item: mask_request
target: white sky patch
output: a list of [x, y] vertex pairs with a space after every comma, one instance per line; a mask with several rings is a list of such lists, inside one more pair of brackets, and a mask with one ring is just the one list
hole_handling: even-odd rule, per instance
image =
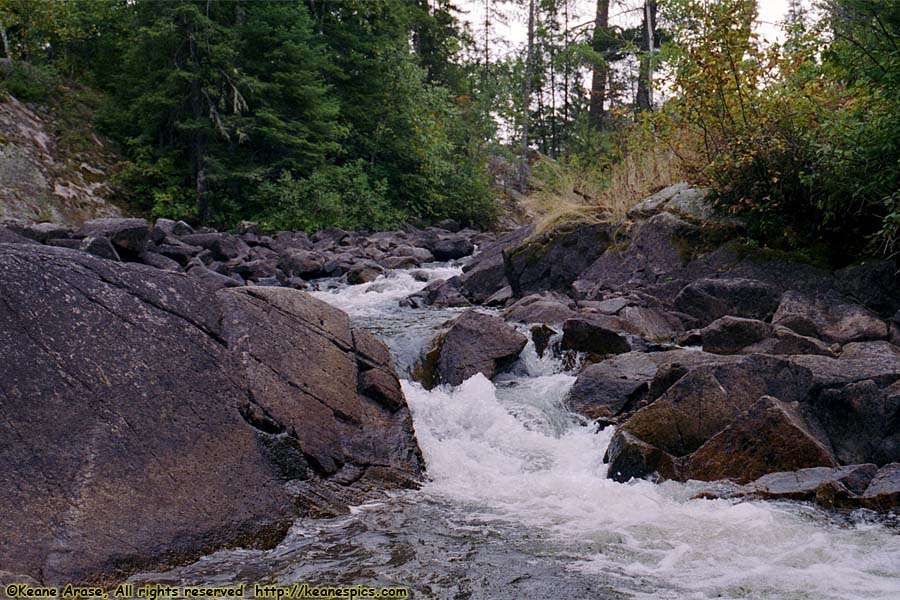
[[[491, 29], [491, 53], [494, 58], [501, 57], [523, 46], [527, 38], [528, 9], [521, 1], [488, 0], [492, 10]], [[781, 25], [785, 18], [788, 8], [788, 0], [758, 0], [758, 19], [757, 32], [768, 41], [780, 41], [783, 37]], [[483, 50], [483, 37], [486, 0], [462, 0], [457, 4], [462, 11], [462, 18], [469, 23], [478, 41], [479, 48]], [[642, 0], [611, 0], [610, 19], [615, 24], [624, 25], [637, 22], [641, 17]], [[574, 27], [593, 20], [596, 9], [596, 0], [570, 0], [570, 27]]]

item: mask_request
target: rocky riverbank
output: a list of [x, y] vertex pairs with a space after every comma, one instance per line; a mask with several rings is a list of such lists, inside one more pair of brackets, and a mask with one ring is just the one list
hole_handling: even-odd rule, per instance
[[[424, 468], [402, 392], [387, 348], [369, 333], [351, 328], [348, 315], [300, 291], [282, 287], [247, 286], [204, 266], [183, 274], [176, 261], [147, 266], [163, 254], [152, 252], [151, 230], [141, 220], [107, 220], [85, 224], [87, 236], [51, 226], [2, 228], [0, 251], [0, 384], [3, 412], [0, 452], [0, 563], [4, 570], [46, 583], [115, 581], [132, 573], [190, 561], [218, 549], [237, 546], [270, 547], [280, 541], [298, 515], [333, 515], [385, 489], [416, 486]], [[200, 252], [222, 257], [248, 248], [240, 237], [216, 235]]]
[[[879, 261], [830, 271], [739, 245], [740, 223], [715, 221], [701, 191], [677, 185], [639, 204], [628, 223], [567, 226], [536, 236], [525, 230], [505, 235], [473, 259], [459, 278], [435, 284], [409, 301], [447, 306], [469, 302], [502, 307], [499, 315], [473, 329], [468, 312], [439, 335], [418, 370], [426, 383], [453, 382], [475, 371], [490, 375], [514, 360], [522, 344], [511, 324], [528, 325], [538, 350], [584, 356], [584, 365], [568, 397], [569, 407], [589, 419], [618, 427], [606, 455], [610, 477], [622, 482], [635, 478], [714, 481], [723, 480], [748, 485], [721, 493], [816, 500], [825, 505], [886, 510], [900, 506], [900, 283], [895, 262]], [[463, 349], [454, 336], [458, 330], [466, 331]]]
[[399, 302], [406, 307], [458, 307], [464, 312], [440, 328], [412, 374], [426, 386], [457, 385], [479, 372], [492, 379], [512, 367], [530, 342], [538, 354], [554, 353], [579, 374], [566, 404], [589, 421], [618, 428], [607, 450], [608, 476], [622, 482], [635, 478], [718, 481], [704, 495], [810, 500], [829, 507], [895, 510], [900, 504], [900, 288], [896, 264], [881, 260], [832, 272], [739, 245], [740, 224], [713, 220], [701, 192], [680, 185], [643, 202], [626, 223], [570, 225], [536, 235], [530, 228], [499, 234], [438, 228], [377, 233], [325, 230], [310, 236], [289, 231], [267, 236], [247, 222], [235, 233], [195, 230], [182, 222], [100, 218], [74, 230], [56, 225], [9, 222], [0, 227], [0, 319], [3, 323], [0, 370], [4, 412], [0, 457], [3, 479], [0, 565], [43, 582], [119, 580], [129, 573], [188, 561], [221, 547], [274, 545], [298, 514], [330, 515], [385, 489], [414, 486], [425, 470], [389, 351], [370, 334], [352, 328], [347, 315], [299, 291], [336, 276], [356, 285], [400, 269], [412, 273], [429, 261], [460, 261], [463, 275], [435, 281]]

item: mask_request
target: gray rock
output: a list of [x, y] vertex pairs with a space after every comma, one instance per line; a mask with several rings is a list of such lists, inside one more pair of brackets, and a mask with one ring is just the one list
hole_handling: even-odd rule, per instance
[[574, 318], [566, 320], [563, 325], [562, 349], [601, 355], [622, 354], [631, 350], [631, 346], [626, 338], [616, 331], [618, 324], [614, 322], [615, 317], [591, 316]]
[[46, 243], [52, 239], [64, 239], [72, 237], [72, 231], [67, 227], [57, 223], [43, 222], [39, 223], [18, 225], [12, 224], [6, 225], [9, 229], [20, 236], [33, 240], [40, 243]]
[[298, 249], [290, 249], [281, 254], [279, 263], [279, 267], [288, 277], [299, 277], [305, 280], [320, 278], [327, 275], [325, 258], [320, 254], [316, 252]]
[[825, 482], [836, 482], [843, 486], [851, 493], [857, 495], [862, 495], [879, 469], [875, 464], [856, 464], [837, 468], [821, 467], [806, 468], [794, 471], [770, 473], [749, 484], [745, 493], [770, 499], [815, 500], [818, 491]]
[[647, 218], [662, 211], [667, 211], [680, 215], [705, 220], [713, 219], [716, 215], [714, 208], [708, 197], [708, 190], [693, 187], [683, 182], [668, 187], [642, 200], [627, 213], [630, 219]]
[[476, 304], [486, 303], [488, 299], [505, 288], [510, 287], [506, 275], [503, 251], [520, 245], [533, 232], [533, 226], [527, 226], [501, 235], [495, 240], [485, 245], [480, 251], [463, 269], [461, 292], [472, 302]]
[[102, 237], [87, 237], [80, 241], [79, 248], [80, 250], [108, 260], [120, 261], [119, 255], [109, 239]]
[[841, 354], [838, 358], [816, 355], [796, 355], [789, 358], [794, 363], [807, 368], [813, 373], [815, 389], [840, 386], [859, 381], [871, 379], [880, 387], [885, 387], [900, 379], [900, 349], [885, 341], [869, 342], [852, 343], [843, 347]]
[[784, 327], [776, 326], [757, 320], [726, 316], [718, 319], [703, 329], [699, 333], [705, 351], [720, 354], [745, 354], [760, 353], [780, 355], [813, 354], [834, 357], [834, 353], [826, 344], [814, 338], [802, 336]]
[[432, 350], [424, 357], [423, 362], [431, 361], [433, 365], [423, 365], [423, 385], [430, 387], [440, 383], [458, 385], [479, 372], [492, 379], [498, 371], [515, 361], [527, 342], [527, 338], [506, 324], [499, 318], [470, 310], [464, 313], [452, 322], [446, 332], [438, 336]]
[[579, 374], [566, 399], [567, 408], [590, 419], [600, 419], [606, 422], [617, 422], [626, 418], [645, 403], [654, 400], [676, 381], [659, 381], [651, 394], [651, 386], [661, 369], [677, 367], [682, 375], [686, 372], [686, 367], [727, 362], [733, 359], [703, 352], [678, 349], [662, 352], [631, 352], [615, 356], [603, 361], [586, 366]]
[[171, 236], [176, 236], [175, 231], [176, 222], [172, 220], [163, 218], [158, 218], [155, 222], [150, 234], [150, 240], [155, 244], [161, 244], [165, 238]]
[[245, 260], [250, 255], [250, 248], [241, 238], [235, 235], [224, 233], [199, 233], [181, 236], [181, 241], [189, 245], [198, 246], [210, 251], [214, 259], [218, 261]]
[[144, 251], [149, 238], [149, 227], [146, 219], [134, 218], [102, 218], [88, 221], [83, 224], [79, 232], [80, 237], [107, 237], [119, 251], [123, 251], [127, 254], [137, 255]]
[[900, 506], [900, 462], [883, 466], [873, 478], [863, 495], [863, 503], [868, 507], [877, 510], [897, 510]]
[[242, 284], [235, 279], [211, 270], [203, 266], [192, 266], [187, 272], [188, 276], [196, 280], [207, 289], [214, 290], [230, 287], [240, 287]]
[[576, 317], [576, 312], [569, 306], [570, 302], [566, 302], [560, 297], [545, 293], [543, 294], [532, 294], [517, 301], [503, 311], [502, 316], [508, 320], [526, 323], [538, 323], [553, 324], [562, 323], [568, 319]]
[[354, 465], [366, 473], [330, 505], [346, 510], [378, 489], [412, 484], [423, 469], [409, 413], [396, 388], [379, 384], [377, 399], [365, 373], [378, 368], [392, 374], [390, 364], [378, 363], [379, 349], [359, 348], [347, 315], [303, 293], [282, 288], [209, 289], [192, 276], [98, 259], [88, 254], [42, 245], [0, 245], [0, 310], [0, 379], [5, 403], [0, 438], [18, 442], [0, 445], [0, 561], [5, 569], [39, 579], [44, 584], [122, 580], [135, 571], [154, 571], [190, 561], [223, 547], [274, 547], [303, 511], [319, 511], [331, 477], [345, 465]]
[[39, 242], [29, 238], [22, 236], [8, 226], [2, 226], [0, 229], [0, 243], [33, 244], [38, 244]]
[[780, 295], [775, 287], [758, 281], [740, 278], [704, 278], [691, 283], [684, 287], [675, 298], [674, 305], [678, 310], [696, 318], [705, 325], [724, 316], [741, 317], [766, 321], [778, 308]]
[[154, 250], [158, 254], [174, 260], [182, 266], [186, 266], [190, 260], [205, 250], [201, 247], [188, 245], [173, 237], [167, 237], [162, 244], [158, 245]]
[[709, 481], [729, 479], [739, 483], [746, 483], [772, 471], [784, 471], [819, 466], [834, 467], [838, 464], [825, 441], [818, 439], [799, 413], [797, 403], [786, 403], [770, 396], [763, 396], [718, 433], [707, 441], [686, 459], [682, 471], [682, 478]]
[[383, 273], [383, 269], [380, 266], [373, 263], [363, 263], [350, 268], [347, 273], [347, 282], [352, 285], [357, 285], [374, 281], [377, 277]]
[[594, 225], [577, 225], [563, 226], [545, 233], [514, 248], [504, 251], [506, 277], [516, 296], [520, 297], [531, 293], [549, 290], [567, 293], [571, 285], [613, 242], [614, 226], [602, 223]]
[[460, 278], [455, 276], [447, 280], [439, 279], [431, 282], [423, 289], [401, 300], [400, 305], [416, 308], [422, 308], [428, 306], [432, 306], [436, 308], [461, 307], [470, 306], [470, 302], [460, 293]]
[[657, 342], [670, 341], [685, 329], [680, 319], [668, 311], [659, 308], [630, 306], [623, 309], [619, 314], [625, 331], [638, 335], [648, 340]]
[[628, 299], [621, 297], [616, 297], [598, 301], [585, 301], [579, 303], [579, 307], [588, 308], [601, 314], [612, 315], [616, 315], [617, 314], [630, 304]]
[[805, 336], [817, 337], [827, 342], [846, 343], [888, 338], [888, 324], [863, 306], [847, 302], [832, 292], [812, 296], [794, 291], [789, 291], [784, 294], [772, 320], [774, 324], [781, 325]]
[[459, 259], [471, 255], [474, 250], [474, 244], [466, 237], [459, 236], [457, 237], [450, 237], [438, 240], [428, 248], [434, 256], [437, 261], [446, 261]]
[[421, 265], [423, 261], [413, 256], [390, 256], [382, 259], [378, 262], [383, 268], [393, 270], [401, 270], [417, 268]]
[[[489, 307], [495, 307], [508, 305], [507, 304], [514, 299], [511, 286], [505, 286], [484, 300], [482, 305]], [[461, 291], [465, 292], [464, 283]]]
[[[804, 460], [821, 459], [820, 446], [827, 451], [827, 442], [821, 442], [820, 433], [805, 422], [791, 403], [806, 400], [812, 386], [812, 375], [808, 370], [776, 357], [754, 355], [748, 357], [672, 371], [675, 377], [665, 375], [664, 393], [625, 421], [617, 433], [628, 433], [633, 438], [675, 459], [672, 470], [659, 473], [661, 477], [714, 479], [725, 477], [746, 481], [766, 474], [757, 472], [765, 462], [766, 451], [770, 450], [779, 460], [773, 460], [767, 472], [819, 465], [809, 464], [788, 464], [794, 451]], [[611, 472], [625, 479], [643, 476], [660, 470], [655, 466], [634, 464], [635, 456], [652, 455], [645, 452], [629, 455], [628, 462], [632, 466], [626, 469], [616, 455], [616, 446], [611, 445], [607, 455]], [[759, 436], [751, 442], [747, 441], [757, 428]], [[797, 441], [795, 446], [786, 445], [789, 438]], [[762, 402], [762, 396], [775, 397]], [[703, 452], [693, 457], [704, 446]]]
[[870, 462], [881, 465], [893, 462], [900, 462], [900, 388], [897, 384], [882, 391], [874, 381], [869, 379], [848, 384], [842, 387], [824, 389], [810, 401], [808, 410], [821, 425], [830, 440], [837, 458], [843, 464]]
[[279, 272], [278, 269], [279, 260], [273, 258], [271, 259], [260, 259], [244, 262], [234, 261], [239, 263], [230, 269], [234, 273], [236, 273], [246, 280], [255, 281], [272, 278], [276, 278]]
[[140, 262], [149, 266], [159, 269], [175, 272], [180, 272], [184, 269], [175, 261], [159, 254], [152, 252], [146, 251], [139, 256]]

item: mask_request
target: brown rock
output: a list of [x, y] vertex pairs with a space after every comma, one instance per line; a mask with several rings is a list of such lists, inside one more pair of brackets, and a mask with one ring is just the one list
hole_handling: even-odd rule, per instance
[[527, 338], [506, 324], [500, 318], [469, 310], [452, 322], [448, 330], [438, 338], [435, 349], [437, 353], [436, 368], [436, 383], [446, 383], [452, 385], [458, 385], [478, 372], [491, 379], [500, 369], [514, 361], [527, 343]]
[[819, 466], [837, 467], [837, 463], [829, 449], [810, 432], [806, 424], [797, 412], [797, 406], [788, 404], [769, 396], [763, 396], [745, 412], [740, 415], [728, 426], [710, 439], [687, 459], [683, 472], [686, 478], [710, 481], [728, 478], [739, 483], [746, 483], [774, 471], [786, 471]]

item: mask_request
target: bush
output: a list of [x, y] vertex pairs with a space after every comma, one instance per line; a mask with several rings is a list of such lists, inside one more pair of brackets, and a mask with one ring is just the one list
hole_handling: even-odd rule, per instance
[[54, 97], [55, 92], [61, 81], [60, 77], [52, 68], [36, 66], [20, 61], [0, 62], [0, 90], [4, 91], [23, 102], [46, 102]]
[[251, 203], [261, 212], [250, 211], [263, 227], [270, 230], [299, 230], [314, 231], [330, 226], [356, 230], [382, 230], [397, 227], [405, 221], [405, 215], [393, 208], [387, 198], [387, 183], [383, 180], [371, 181], [360, 160], [343, 166], [330, 166], [321, 168], [307, 178], [297, 179], [286, 171], [277, 180], [262, 182]]
[[897, 106], [900, 60], [893, 42], [900, 32], [900, 0], [833, 0], [827, 7], [826, 18], [812, 24], [799, 18], [789, 24], [786, 43], [763, 45], [752, 31], [756, 3], [746, 0], [707, 3], [700, 0], [673, 0], [675, 43], [667, 50], [675, 95], [656, 119], [664, 138], [675, 132], [691, 131], [695, 141], [685, 166], [701, 183], [710, 185], [721, 209], [744, 218], [750, 237], [762, 246], [791, 251], [827, 246], [832, 265], [844, 264], [862, 256], [890, 249], [900, 235], [900, 215], [896, 214], [900, 171], [900, 117]]

